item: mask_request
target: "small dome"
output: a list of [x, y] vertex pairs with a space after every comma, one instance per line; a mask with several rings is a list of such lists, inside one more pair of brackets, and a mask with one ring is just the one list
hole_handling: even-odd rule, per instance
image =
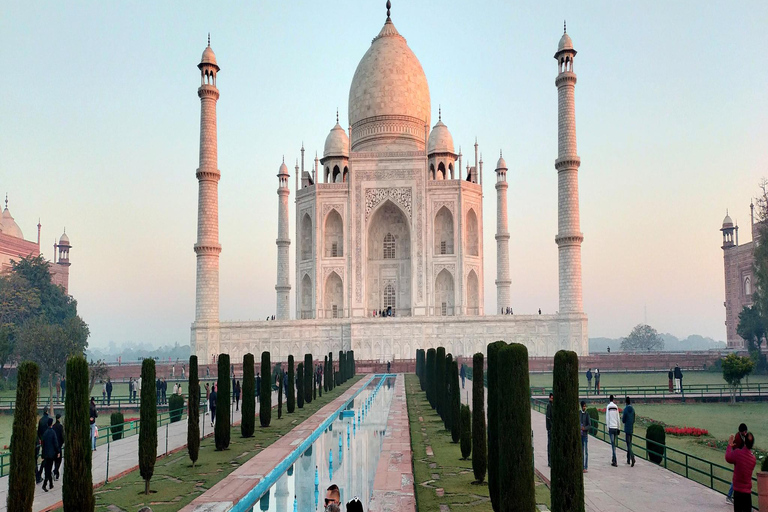
[[349, 139], [345, 130], [340, 125], [337, 120], [336, 124], [330, 131], [325, 142], [323, 156], [324, 158], [335, 157], [349, 157]]
[[574, 50], [572, 41], [570, 37], [567, 33], [564, 33], [559, 42], [558, 47], [558, 51], [567, 50]]
[[724, 219], [723, 222], [722, 227], [725, 228], [733, 228], [734, 224], [730, 216], [727, 214]]
[[508, 170], [508, 168], [506, 162], [502, 156], [500, 154], [500, 157], [497, 163], [496, 169], [503, 169]]
[[201, 60], [201, 64], [209, 64], [218, 67], [215, 55], [211, 47], [207, 46], [202, 54]]
[[23, 233], [17, 224], [9, 211], [7, 206], [0, 217], [0, 231], [5, 234], [17, 238], [24, 239]]
[[70, 240], [65, 231], [61, 236], [59, 241], [59, 245], [70, 245]]
[[433, 128], [429, 136], [428, 143], [428, 154], [439, 153], [449, 153], [454, 154], [454, 146], [452, 136], [447, 126], [440, 120]]
[[286, 165], [284, 161], [283, 161], [279, 167], [278, 176], [283, 175], [287, 175], [289, 174], [287, 165]]

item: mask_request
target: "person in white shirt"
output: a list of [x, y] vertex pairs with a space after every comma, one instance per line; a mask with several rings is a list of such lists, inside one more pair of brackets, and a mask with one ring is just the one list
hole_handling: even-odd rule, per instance
[[174, 384], [173, 393], [174, 395], [178, 394], [178, 384], [176, 383]]
[[606, 425], [608, 429], [612, 451], [612, 461], [611, 465], [615, 467], [617, 466], [616, 450], [616, 445], [620, 431], [620, 419], [618, 406], [614, 402], [614, 395], [610, 395], [608, 404], [606, 408]]

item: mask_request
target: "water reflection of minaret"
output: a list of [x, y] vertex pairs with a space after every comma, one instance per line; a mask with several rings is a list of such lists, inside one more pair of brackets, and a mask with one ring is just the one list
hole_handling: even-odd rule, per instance
[[307, 511], [314, 510], [313, 506], [314, 496], [314, 481], [315, 459], [315, 454], [312, 446], [309, 447], [300, 458], [296, 466], [296, 475], [294, 479], [299, 511]]
[[288, 502], [289, 494], [287, 482], [288, 482], [288, 478], [286, 474], [283, 474], [278, 480], [276, 486], [276, 491], [275, 495], [276, 501], [276, 512], [288, 512]]

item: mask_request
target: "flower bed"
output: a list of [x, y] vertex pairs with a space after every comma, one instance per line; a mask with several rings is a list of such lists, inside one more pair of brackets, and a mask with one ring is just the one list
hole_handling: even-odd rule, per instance
[[665, 433], [680, 436], [690, 436], [697, 437], [709, 435], [708, 430], [694, 427], [679, 427], [669, 426], [665, 428]]

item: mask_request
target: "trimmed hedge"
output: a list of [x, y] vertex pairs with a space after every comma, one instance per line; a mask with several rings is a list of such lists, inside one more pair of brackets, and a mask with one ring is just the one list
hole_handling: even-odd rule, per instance
[[323, 389], [326, 393], [327, 392], [329, 391], [329, 381], [328, 377], [329, 371], [328, 360], [328, 356], [324, 356], [323, 377]]
[[183, 415], [183, 411], [185, 403], [184, 397], [180, 395], [175, 394], [171, 394], [168, 398], [169, 416], [171, 424], [180, 421]]
[[529, 382], [528, 351], [523, 344], [512, 343], [498, 351], [498, 373], [496, 377], [498, 389], [498, 418], [497, 433], [498, 437], [499, 491], [500, 512], [528, 512], [535, 509], [535, 488], [533, 466], [533, 451], [531, 435], [531, 417], [529, 395]]
[[304, 389], [304, 402], [308, 404], [312, 402], [313, 396], [313, 362], [312, 355], [308, 353], [304, 357]]
[[[16, 400], [16, 406], [13, 417], [9, 480], [8, 485], [7, 506], [8, 512], [27, 512], [33, 509], [35, 489], [35, 475], [36, 465], [35, 448], [37, 441], [37, 400], [39, 389], [39, 367], [34, 362], [24, 361], [18, 366]], [[87, 428], [88, 422], [88, 400], [87, 391], [84, 398], [85, 412], [81, 419]], [[87, 449], [90, 460], [90, 445], [86, 436]], [[86, 380], [88, 368], [85, 364], [85, 374]], [[70, 391], [67, 395], [67, 405], [70, 399]], [[90, 509], [93, 510], [92, 492]], [[67, 472], [63, 475], [67, 484]], [[90, 474], [90, 464], [88, 464], [88, 474]], [[69, 478], [70, 484], [75, 478]]]
[[281, 370], [279, 379], [278, 390], [278, 399], [277, 418], [280, 419], [282, 418], [282, 413], [283, 405], [282, 407], [283, 399], [284, 379], [282, 371]]
[[271, 404], [272, 382], [270, 382], [272, 373], [271, 370], [271, 363], [270, 352], [264, 350], [261, 355], [261, 372], [264, 377], [262, 379], [260, 391], [260, 409], [259, 418], [261, 427], [268, 427], [271, 422]]
[[246, 438], [253, 437], [255, 430], [255, 359], [253, 354], [248, 353], [243, 356], [243, 368], [242, 389], [241, 400], [242, 398], [241, 419], [241, 437]]
[[297, 394], [297, 404], [298, 408], [302, 409], [304, 405], [304, 394], [302, 391], [304, 388], [304, 363], [299, 363], [297, 367], [297, 381], [296, 383], [298, 391]]
[[295, 411], [296, 404], [295, 381], [295, 361], [293, 355], [289, 355], [288, 362], [288, 394], [286, 399], [287, 411], [289, 414]]
[[663, 426], [659, 424], [652, 424], [647, 427], [645, 438], [646, 436], [646, 449], [649, 460], [659, 465], [663, 460], [665, 452], [665, 442], [666, 434]]
[[484, 481], [487, 467], [486, 426], [484, 384], [484, 357], [482, 353], [476, 353], [473, 357], [472, 402], [472, 436], [473, 454], [472, 459], [475, 481], [479, 483]]
[[433, 409], [435, 409], [435, 403], [434, 399], [436, 379], [436, 351], [433, 347], [427, 350], [426, 357], [425, 379], [426, 389], [426, 394], [428, 401]]
[[193, 355], [189, 359], [189, 380], [188, 387], [189, 391], [188, 404], [187, 448], [190, 459], [194, 466], [198, 458], [200, 442], [200, 408], [201, 392], [198, 374], [198, 360], [197, 356]]
[[446, 430], [451, 431], [453, 423], [452, 412], [453, 414], [452, 399], [452, 367], [453, 361], [452, 354], [448, 353], [445, 359], [445, 383], [443, 393], [444, 393], [443, 402], [444, 405], [443, 410], [443, 417]]
[[488, 387], [487, 415], [488, 421], [487, 435], [488, 439], [487, 446], [487, 461], [489, 493], [493, 510], [500, 511], [499, 453], [499, 442], [498, 437], [499, 425], [498, 421], [499, 415], [499, 384], [498, 380], [499, 368], [499, 351], [507, 345], [504, 341], [498, 341], [488, 345], [487, 349], [488, 359], [487, 377]]
[[460, 446], [463, 459], [465, 460], [471, 455], [472, 449], [472, 415], [468, 405], [461, 405], [460, 420], [460, 425], [461, 435]]
[[445, 395], [446, 382], [445, 375], [446, 352], [444, 347], [438, 347], [436, 351], [435, 368], [436, 393], [435, 400], [436, 410], [439, 416], [444, 419]]
[[125, 420], [122, 412], [113, 412], [110, 416], [110, 432], [112, 436], [112, 440], [115, 441], [119, 440], [123, 438], [124, 424]]
[[[155, 386], [151, 384], [156, 383], [155, 360], [147, 358], [143, 360], [141, 378], [144, 385], [141, 389], [139, 441], [139, 464], [140, 474], [145, 483], [145, 495], [150, 493], [150, 481], [153, 475], [155, 463], [157, 456], [157, 403]], [[67, 382], [67, 394], [70, 394], [70, 382]], [[72, 453], [68, 452], [65, 460], [72, 457]], [[227, 372], [229, 367], [227, 364]]]
[[579, 365], [577, 353], [571, 351], [561, 350], [555, 353], [553, 375], [553, 395], [551, 442], [551, 503], [553, 512], [584, 512], [583, 459], [578, 406], [579, 398]]
[[[214, 432], [216, 451], [221, 451], [228, 448], [230, 443], [230, 411], [232, 399], [230, 372], [230, 358], [228, 354], [220, 354], [217, 359], [218, 367], [217, 394], [215, 427]], [[262, 380], [262, 391], [264, 388], [264, 380]]]

